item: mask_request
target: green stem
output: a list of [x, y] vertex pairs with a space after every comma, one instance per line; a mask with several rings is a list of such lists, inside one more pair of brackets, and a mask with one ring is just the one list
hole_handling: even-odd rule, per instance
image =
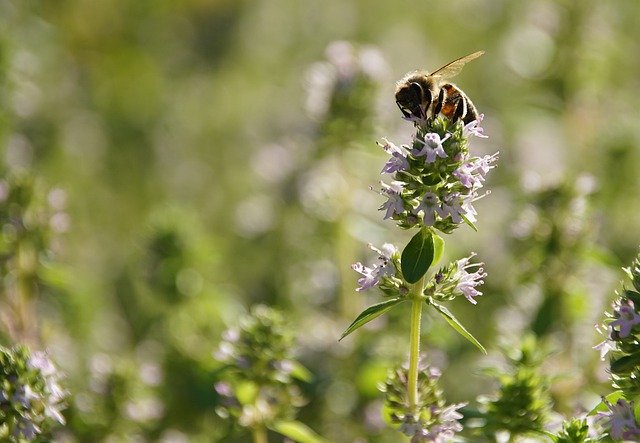
[[265, 427], [261, 425], [257, 425], [252, 429], [253, 439], [253, 443], [268, 443], [267, 432]]
[[408, 395], [409, 405], [412, 410], [416, 409], [418, 402], [418, 369], [420, 349], [420, 339], [421, 319], [423, 298], [422, 293], [424, 289], [424, 277], [413, 286], [412, 295], [411, 327], [410, 334], [410, 355], [408, 381]]

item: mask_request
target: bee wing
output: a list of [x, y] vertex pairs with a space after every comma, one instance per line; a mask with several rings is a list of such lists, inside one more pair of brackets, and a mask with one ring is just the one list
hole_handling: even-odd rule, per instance
[[462, 69], [464, 65], [470, 61], [479, 57], [484, 54], [484, 51], [478, 51], [463, 57], [457, 59], [449, 63], [438, 69], [430, 74], [433, 76], [438, 76], [444, 78], [450, 78], [458, 74]]

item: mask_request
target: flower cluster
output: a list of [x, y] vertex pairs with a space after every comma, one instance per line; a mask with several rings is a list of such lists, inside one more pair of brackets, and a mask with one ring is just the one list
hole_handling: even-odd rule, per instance
[[640, 441], [640, 426], [636, 420], [634, 414], [634, 402], [628, 403], [625, 399], [620, 399], [613, 405], [605, 399], [603, 399], [604, 404], [608, 407], [608, 411], [598, 413], [598, 419], [602, 421], [605, 427], [608, 431], [610, 437], [615, 440], [625, 440]]
[[387, 198], [380, 209], [385, 211], [384, 219], [395, 219], [400, 227], [407, 228], [422, 226], [433, 227], [445, 233], [450, 233], [463, 222], [473, 225], [477, 213], [473, 205], [475, 201], [485, 195], [479, 193], [488, 172], [494, 167], [499, 154], [470, 157], [468, 145], [468, 136], [486, 137], [479, 125], [482, 119], [481, 115], [478, 120], [465, 125], [440, 117], [417, 126], [417, 132], [411, 145], [398, 146], [385, 139], [379, 145], [391, 156], [382, 169], [382, 174], [393, 174], [393, 180], [389, 183], [382, 182], [382, 192]]
[[398, 426], [400, 431], [411, 438], [411, 443], [426, 442], [443, 443], [450, 440], [458, 432], [462, 430], [462, 425], [457, 421], [463, 417], [457, 410], [467, 403], [453, 404], [447, 406], [442, 392], [437, 385], [441, 372], [436, 368], [421, 362], [419, 368], [418, 383], [419, 401], [415, 408], [410, 407], [407, 395], [408, 373], [407, 368], [403, 367], [390, 371], [382, 389], [385, 394], [385, 405], [391, 421]]
[[471, 255], [451, 263], [437, 272], [430, 281], [427, 286], [426, 293], [430, 294], [433, 299], [437, 301], [448, 301], [459, 296], [463, 296], [474, 305], [478, 302], [474, 299], [483, 293], [475, 288], [484, 283], [483, 279], [487, 275], [483, 267], [485, 263], [470, 263], [471, 259], [477, 254], [473, 253]]
[[358, 280], [358, 287], [355, 291], [362, 291], [377, 286], [387, 295], [396, 296], [400, 294], [406, 294], [408, 290], [407, 286], [402, 279], [400, 267], [400, 256], [396, 247], [392, 244], [386, 243], [379, 249], [369, 243], [369, 248], [378, 254], [377, 260], [370, 267], [364, 266], [361, 262], [357, 262], [352, 265], [353, 270], [362, 275]]
[[258, 305], [252, 309], [251, 313], [242, 319], [238, 329], [228, 329], [223, 335], [223, 340], [215, 354], [216, 359], [223, 364], [220, 377], [214, 386], [219, 398], [219, 404], [215, 411], [223, 418], [233, 417], [238, 424], [244, 427], [260, 426], [281, 419], [289, 419], [293, 417], [297, 409], [306, 403], [293, 379], [308, 380], [309, 372], [292, 358], [292, 336], [286, 328], [284, 318], [278, 312], [263, 305]]
[[57, 424], [64, 424], [65, 420], [60, 411], [64, 406], [64, 400], [67, 394], [59, 385], [60, 374], [44, 352], [31, 352], [24, 345], [11, 349], [0, 347], [0, 440], [14, 442], [23, 441], [32, 441], [40, 437], [46, 437]]
[[633, 262], [631, 267], [624, 269], [632, 281], [634, 289], [624, 289], [618, 298], [612, 303], [612, 313], [606, 313], [607, 317], [603, 324], [596, 327], [606, 336], [604, 341], [595, 347], [600, 353], [602, 360], [609, 352], [611, 356], [610, 365], [610, 371], [613, 387], [621, 391], [625, 398], [633, 399], [640, 395], [640, 367], [637, 363], [640, 358], [640, 255]]
[[548, 390], [549, 379], [539, 371], [541, 363], [545, 357], [540, 350], [537, 340], [532, 335], [526, 337], [523, 341], [520, 348], [509, 359], [510, 368], [506, 371], [496, 371], [496, 377], [500, 384], [499, 390], [493, 397], [482, 397], [478, 399], [482, 405], [484, 420], [482, 431], [484, 435], [490, 438], [495, 438], [496, 434], [507, 431], [512, 439], [518, 436], [543, 432], [550, 414], [552, 401]]
[[387, 76], [389, 68], [381, 52], [373, 46], [366, 46], [358, 47], [347, 41], [334, 41], [328, 45], [325, 52], [326, 61], [314, 63], [307, 72], [306, 77], [307, 90], [306, 109], [311, 116], [318, 119], [344, 117], [349, 125], [357, 124], [360, 117], [370, 115], [366, 108], [371, 106], [370, 100], [374, 86]]

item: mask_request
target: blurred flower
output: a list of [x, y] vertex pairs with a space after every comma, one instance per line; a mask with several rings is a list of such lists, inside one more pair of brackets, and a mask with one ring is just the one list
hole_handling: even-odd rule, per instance
[[[4, 375], [0, 381], [0, 409], [5, 427], [0, 427], [0, 437], [4, 437], [11, 441], [33, 440], [40, 437], [46, 437], [57, 424], [65, 424], [65, 419], [60, 411], [65, 407], [64, 401], [67, 394], [60, 386], [58, 382], [61, 377], [56, 368], [44, 352], [31, 352], [24, 345], [11, 349], [0, 347], [0, 374]], [[2, 434], [4, 430], [8, 435]]]
[[618, 333], [621, 338], [625, 338], [629, 336], [634, 326], [640, 323], [640, 316], [636, 311], [633, 301], [626, 299], [628, 300], [620, 300], [614, 304], [614, 317], [617, 318], [608, 325], [612, 330], [617, 327], [619, 328]]
[[467, 404], [465, 403], [446, 405], [442, 392], [437, 384], [441, 373], [438, 369], [427, 364], [422, 358], [419, 364], [418, 385], [418, 404], [413, 407], [409, 404], [407, 395], [408, 381], [407, 367], [397, 368], [390, 371], [385, 383], [381, 388], [385, 395], [385, 406], [389, 412], [391, 421], [399, 425], [399, 429], [402, 433], [411, 438], [411, 443], [420, 443], [424, 442], [443, 443], [451, 439], [464, 428], [458, 421], [463, 415], [457, 410]]
[[603, 420], [605, 426], [609, 431], [611, 438], [615, 440], [627, 440], [640, 441], [640, 428], [635, 419], [634, 412], [634, 402], [629, 403], [624, 399], [619, 399], [614, 405], [603, 398], [603, 401], [609, 409], [607, 412], [598, 412], [598, 417]]
[[222, 365], [218, 379], [214, 384], [214, 389], [219, 398], [216, 413], [223, 418], [231, 418], [239, 425], [245, 427], [261, 426], [277, 419], [291, 419], [297, 411], [305, 402], [294, 380], [307, 380], [311, 375], [292, 356], [293, 337], [281, 313], [264, 305], [259, 305], [252, 308], [251, 313], [240, 319], [239, 324], [223, 333], [223, 340], [214, 355]]

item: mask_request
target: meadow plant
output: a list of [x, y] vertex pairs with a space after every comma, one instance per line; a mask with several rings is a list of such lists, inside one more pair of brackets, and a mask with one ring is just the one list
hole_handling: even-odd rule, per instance
[[640, 406], [636, 403], [640, 395], [640, 312], [638, 306], [640, 306], [640, 255], [638, 255], [629, 267], [623, 269], [632, 283], [632, 288], [624, 287], [612, 304], [612, 312], [605, 312], [606, 318], [603, 324], [597, 326], [598, 330], [605, 335], [605, 340], [594, 348], [600, 352], [602, 360], [609, 354], [609, 367], [610, 381], [615, 391], [605, 397], [597, 408], [597, 416], [607, 434], [615, 441], [625, 440], [634, 441], [640, 441]]
[[371, 264], [355, 263], [351, 268], [360, 274], [357, 291], [362, 291], [377, 287], [386, 299], [364, 310], [346, 330], [341, 339], [372, 320], [406, 302], [410, 304], [409, 360], [407, 365], [391, 370], [383, 388], [387, 413], [393, 426], [416, 442], [439, 442], [451, 439], [462, 427], [458, 420], [463, 416], [458, 410], [465, 404], [448, 405], [437, 385], [439, 371], [420, 359], [420, 337], [422, 310], [425, 305], [439, 314], [457, 331], [484, 352], [483, 347], [443, 303], [462, 296], [474, 305], [481, 294], [478, 287], [486, 276], [481, 262], [473, 262], [475, 253], [433, 270], [443, 253], [445, 243], [440, 234], [450, 234], [464, 223], [475, 229], [476, 214], [474, 203], [489, 192], [481, 192], [487, 173], [496, 166], [497, 155], [473, 156], [468, 148], [472, 137], [486, 137], [481, 126], [482, 116], [467, 124], [439, 116], [435, 118], [422, 119], [411, 117], [405, 118], [415, 124], [416, 132], [409, 144], [396, 145], [384, 138], [378, 145], [390, 156], [382, 168], [382, 174], [392, 175], [389, 182], [381, 182], [380, 194], [388, 199], [379, 207], [384, 213], [383, 218], [393, 220], [401, 229], [418, 231], [401, 251], [392, 244], [385, 244], [379, 249], [370, 245], [378, 258]]
[[14, 341], [37, 344], [40, 340], [34, 305], [46, 285], [45, 280], [43, 263], [49, 261], [56, 246], [56, 235], [66, 231], [69, 226], [69, 215], [65, 212], [66, 194], [60, 189], [44, 189], [42, 183], [25, 170], [6, 175], [0, 182], [0, 273], [3, 277], [0, 281], [0, 307], [4, 307], [0, 313], [8, 336]]
[[254, 443], [267, 443], [267, 428], [297, 441], [318, 442], [322, 441], [312, 430], [294, 419], [298, 409], [307, 403], [295, 381], [310, 381], [312, 375], [300, 363], [295, 360], [292, 353], [293, 335], [286, 325], [284, 317], [277, 311], [261, 304], [252, 308], [251, 313], [241, 319], [238, 326], [224, 331], [223, 340], [215, 353], [215, 358], [223, 365], [218, 372], [219, 377], [214, 386], [219, 398], [219, 404], [215, 411], [223, 418], [229, 419], [241, 427], [251, 429]]
[[0, 440], [9, 442], [40, 441], [50, 441], [51, 433], [57, 426], [65, 424], [65, 420], [61, 412], [64, 407], [67, 394], [59, 385], [60, 373], [51, 361], [45, 352], [32, 352], [25, 346], [18, 346], [11, 349], [0, 347]]

